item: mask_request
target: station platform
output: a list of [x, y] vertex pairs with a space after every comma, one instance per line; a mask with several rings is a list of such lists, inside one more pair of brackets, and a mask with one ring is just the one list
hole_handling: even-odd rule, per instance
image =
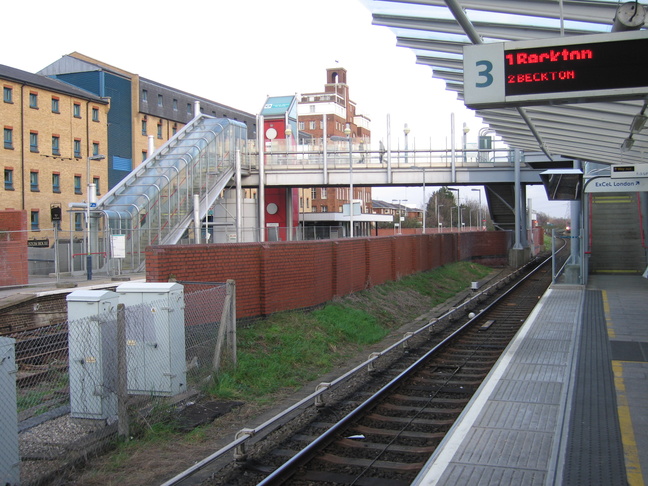
[[417, 485], [629, 485], [636, 486], [648, 483], [648, 279], [632, 275], [591, 275], [586, 286], [553, 285], [545, 294], [462, 414], [413, 483]]

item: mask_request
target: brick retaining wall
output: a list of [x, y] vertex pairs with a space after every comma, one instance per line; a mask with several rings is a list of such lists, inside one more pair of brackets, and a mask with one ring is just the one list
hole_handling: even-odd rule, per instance
[[379, 237], [312, 241], [227, 244], [154, 246], [146, 249], [146, 278], [148, 282], [163, 282], [172, 280], [223, 282], [233, 278], [237, 285], [237, 317], [262, 316], [285, 310], [305, 308], [321, 304], [334, 298], [456, 261], [474, 261], [485, 265], [498, 266], [506, 265], [508, 252], [511, 245], [511, 232], [485, 232]]

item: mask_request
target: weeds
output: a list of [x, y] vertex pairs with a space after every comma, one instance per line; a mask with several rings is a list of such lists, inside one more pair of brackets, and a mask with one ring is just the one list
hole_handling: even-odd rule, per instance
[[237, 369], [224, 369], [205, 392], [220, 399], [253, 401], [262, 403], [273, 399], [273, 395], [285, 389], [294, 389], [330, 371], [363, 346], [370, 345], [382, 340], [391, 330], [407, 322], [467, 288], [471, 281], [485, 277], [492, 269], [465, 261], [441, 267], [435, 270], [406, 277], [341, 299], [309, 312], [295, 311], [278, 313], [238, 331], [238, 344]]

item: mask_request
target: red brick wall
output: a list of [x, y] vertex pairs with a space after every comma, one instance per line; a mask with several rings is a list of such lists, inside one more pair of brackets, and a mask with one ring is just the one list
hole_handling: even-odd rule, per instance
[[0, 212], [0, 286], [28, 284], [28, 254], [27, 241], [28, 237], [27, 228], [27, 215], [26, 211], [14, 210], [4, 210]]
[[146, 256], [147, 282], [164, 282], [171, 278], [181, 281], [223, 282], [234, 278], [237, 286], [237, 317], [249, 317], [267, 315], [284, 310], [304, 308], [324, 303], [337, 296], [342, 296], [415, 273], [428, 270], [459, 260], [471, 260], [488, 265], [506, 265], [510, 246], [510, 232], [467, 232], [451, 234], [418, 235], [291, 242], [157, 246], [147, 248]]

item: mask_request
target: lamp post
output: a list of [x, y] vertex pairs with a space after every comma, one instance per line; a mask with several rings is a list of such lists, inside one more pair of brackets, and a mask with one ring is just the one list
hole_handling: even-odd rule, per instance
[[451, 209], [451, 224], [450, 226], [452, 232], [453, 224], [453, 211], [454, 209], [458, 209], [457, 206], [453, 206]]
[[405, 151], [405, 162], [406, 166], [408, 162], [408, 135], [410, 132], [410, 130], [407, 124], [408, 123], [405, 123], [404, 127], [404, 131]]
[[426, 222], [427, 210], [428, 204], [426, 200], [426, 195], [425, 191], [426, 179], [425, 168], [422, 168], [423, 172], [423, 234], [425, 234], [426, 230]]
[[354, 224], [353, 215], [354, 211], [353, 196], [353, 180], [352, 157], [352, 146], [351, 129], [349, 123], [347, 123], [344, 130], [346, 137], [335, 136], [331, 136], [331, 141], [348, 141], [349, 153], [350, 182], [350, 205], [349, 209], [350, 219], [350, 230], [349, 234], [352, 239], [354, 236]]
[[479, 229], [481, 230], [483, 226], [482, 212], [481, 197], [481, 190], [479, 189], [474, 189], [473, 187], [472, 191], [474, 191], [478, 192], [479, 196], [479, 209], [478, 213], [479, 221]]
[[[423, 217], [422, 234], [425, 234], [426, 230], [426, 219], [428, 203], [426, 199], [426, 171], [425, 167], [414, 167], [412, 169], [421, 170], [423, 174]], [[436, 198], [435, 201], [436, 203]]]
[[394, 202], [398, 201], [398, 206], [399, 226], [399, 234], [402, 234], [402, 219], [405, 219], [401, 217], [401, 209], [402, 207], [401, 202], [406, 202], [409, 200], [405, 199], [393, 199], [392, 202]]
[[466, 124], [464, 121], [463, 126], [463, 138], [462, 142], [463, 148], [462, 146], [463, 152], [463, 160], [465, 164], [467, 161], [467, 156], [466, 152], [467, 144], [467, 135], [470, 130], [470, 129]]
[[440, 232], [441, 224], [439, 216], [439, 208], [445, 206], [441, 204], [437, 204], [436, 212], [437, 220], [438, 233]]
[[[456, 191], [457, 195], [457, 208], [460, 207], [460, 192], [459, 188], [452, 188], [448, 187], [448, 190], [452, 191]], [[459, 228], [461, 225], [461, 217], [459, 209], [457, 209], [458, 217], [458, 223], [457, 227]]]
[[463, 210], [467, 209], [464, 207], [459, 206], [458, 211], [459, 215], [458, 216], [459, 226], [459, 230], [462, 231], [465, 226], [465, 224], [463, 216]]
[[90, 223], [90, 207], [96, 205], [96, 189], [95, 184], [91, 182], [90, 175], [90, 161], [99, 161], [104, 159], [105, 155], [95, 155], [87, 157], [87, 190], [86, 213], [86, 245], [87, 255], [86, 262], [87, 280], [92, 280], [92, 257], [91, 246]]

